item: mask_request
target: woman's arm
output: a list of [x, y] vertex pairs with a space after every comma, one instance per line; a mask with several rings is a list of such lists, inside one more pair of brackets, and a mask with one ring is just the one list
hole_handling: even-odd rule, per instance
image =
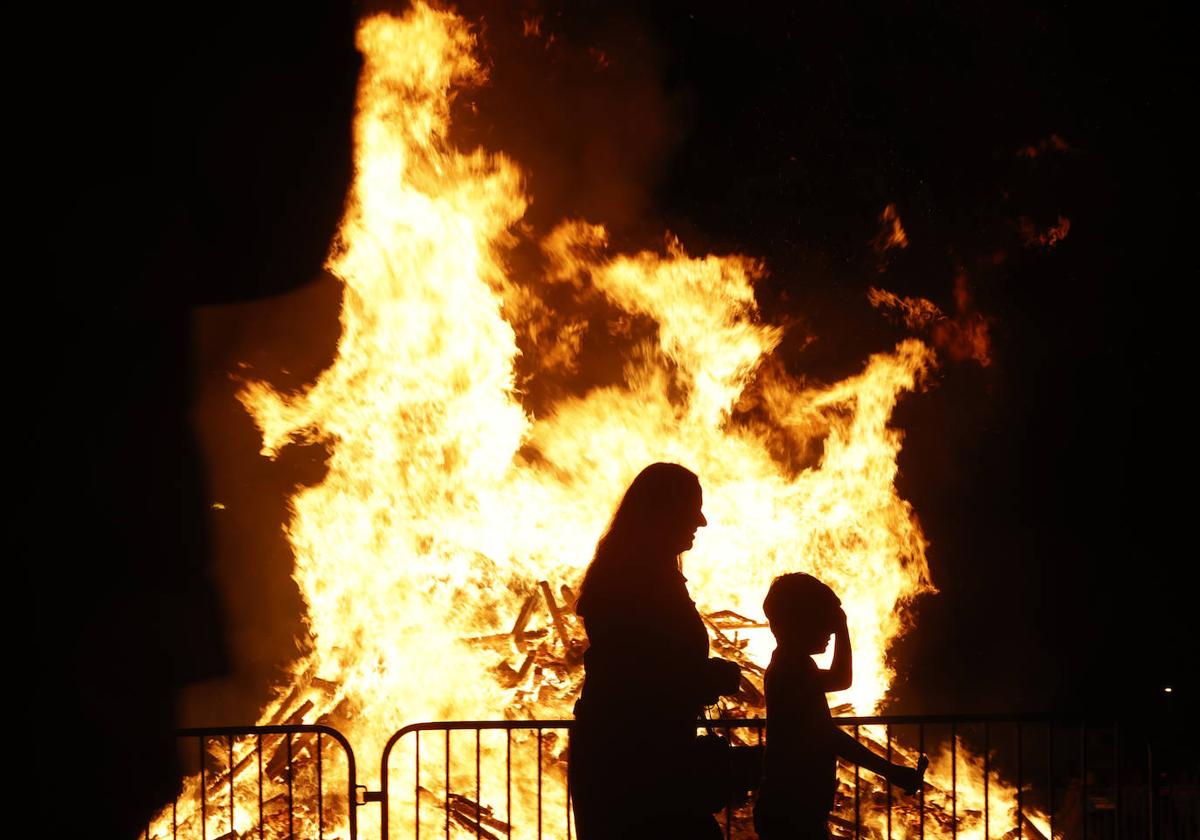
[[835, 629], [834, 653], [830, 668], [820, 672], [823, 691], [828, 692], [841, 691], [849, 688], [852, 684], [853, 675], [852, 650], [848, 631], [846, 615], [839, 607], [837, 623]]

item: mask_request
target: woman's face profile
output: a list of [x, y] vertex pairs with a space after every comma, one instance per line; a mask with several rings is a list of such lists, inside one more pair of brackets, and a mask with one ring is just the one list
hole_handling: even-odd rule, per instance
[[703, 497], [701, 488], [697, 485], [689, 490], [683, 498], [676, 514], [665, 523], [671, 552], [675, 554], [682, 553], [693, 547], [696, 531], [708, 523], [702, 512]]

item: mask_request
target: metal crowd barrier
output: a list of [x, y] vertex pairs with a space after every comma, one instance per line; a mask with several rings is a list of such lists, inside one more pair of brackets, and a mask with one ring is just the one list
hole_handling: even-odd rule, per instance
[[[315, 839], [324, 840], [328, 823], [335, 822], [333, 837], [357, 839], [357, 783], [355, 757], [348, 741], [338, 730], [324, 725], [295, 724], [287, 725], [193, 728], [175, 731], [178, 739], [195, 739], [199, 768], [193, 796], [180, 795], [169, 805], [169, 819], [152, 820], [142, 836], [147, 840], [191, 840], [241, 840], [255, 837], [267, 840], [269, 824], [271, 837], [296, 837], [298, 815], [315, 824]], [[210, 832], [209, 823], [221, 816], [220, 828]], [[238, 811], [248, 814], [239, 828]], [[328, 769], [331, 762], [336, 765], [332, 777]], [[332, 757], [328, 752], [329, 746], [338, 748]]]
[[[414, 787], [414, 839], [421, 836], [421, 760], [420, 737], [422, 732], [441, 731], [445, 790], [450, 791], [451, 745], [451, 731], [471, 731], [475, 732], [474, 745], [475, 782], [474, 814], [477, 838], [483, 835], [483, 808], [481, 800], [481, 759], [482, 751], [481, 732], [489, 730], [502, 730], [505, 734], [504, 748], [506, 837], [512, 837], [512, 732], [517, 731], [533, 731], [536, 738], [536, 829], [539, 840], [543, 837], [544, 747], [546, 730], [569, 732], [573, 722], [569, 720], [507, 720], [503, 721], [461, 721], [420, 723], [408, 725], [394, 734], [385, 745], [381, 759], [381, 787], [378, 797], [381, 807], [381, 837], [389, 838], [389, 764], [393, 748], [408, 734], [414, 735]], [[444, 835], [449, 838], [452, 819], [452, 801], [450, 796], [444, 796]], [[564, 821], [568, 840], [572, 830], [571, 799], [569, 785], [566, 791]]]
[[[359, 807], [379, 804], [380, 837], [473, 835], [478, 838], [572, 837], [574, 826], [565, 766], [572, 720], [506, 720], [429, 722], [408, 725], [388, 739], [380, 760], [380, 790], [370, 792], [357, 782], [355, 759], [348, 740], [332, 727], [317, 725], [201, 728], [177, 731], [179, 738], [195, 739], [200, 776], [170, 808], [170, 821], [161, 815], [144, 833], [146, 840], [281, 838], [357, 840]], [[842, 786], [832, 823], [842, 837], [927, 836], [958, 838], [959, 832], [986, 838], [1080, 838], [1086, 840], [1190, 837], [1198, 822], [1193, 780], [1174, 790], [1155, 778], [1154, 758], [1145, 740], [1123, 737], [1118, 725], [1070, 722], [1035, 716], [946, 716], [835, 717], [836, 725], [893, 759], [902, 753], [906, 761], [927, 750], [949, 760], [949, 782], [926, 786], [914, 797], [897, 798], [886, 781], [844, 764], [839, 770]], [[752, 745], [764, 742], [765, 719], [715, 719], [697, 727], [722, 734], [732, 743]], [[727, 840], [752, 836], [749, 804], [729, 804], [719, 816]], [[961, 760], [960, 741], [982, 765], [982, 807], [967, 807], [962, 772], [970, 772], [978, 783], [979, 767]], [[997, 814], [990, 789], [1001, 777], [1016, 801]], [[411, 795], [410, 811], [397, 811], [393, 799]], [[525, 758], [514, 777], [514, 754]], [[977, 786], [967, 797], [980, 805]]]

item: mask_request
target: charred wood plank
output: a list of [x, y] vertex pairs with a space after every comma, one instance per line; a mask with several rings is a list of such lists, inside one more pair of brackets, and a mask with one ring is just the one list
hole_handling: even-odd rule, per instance
[[577, 603], [577, 597], [572, 588], [565, 584], [560, 585], [560, 593], [563, 599], [564, 605], [564, 609], [574, 613]]
[[511, 632], [512, 639], [518, 650], [524, 650], [525, 640], [526, 636], [525, 629], [531, 616], [537, 601], [537, 592], [531, 592], [526, 598], [521, 607]]
[[707, 618], [714, 624], [724, 629], [753, 629], [766, 628], [770, 624], [756, 621], [731, 610], [722, 610], [706, 614]]
[[549, 611], [550, 611], [555, 629], [564, 647], [569, 648], [571, 640], [566, 629], [561, 611], [554, 597], [548, 581], [542, 580], [539, 585]]
[[508, 832], [510, 825], [496, 817], [492, 806], [478, 804], [471, 798], [461, 794], [451, 793], [449, 799], [452, 812], [457, 812], [470, 821], [474, 829], [477, 809], [479, 816], [479, 824], [503, 832]]

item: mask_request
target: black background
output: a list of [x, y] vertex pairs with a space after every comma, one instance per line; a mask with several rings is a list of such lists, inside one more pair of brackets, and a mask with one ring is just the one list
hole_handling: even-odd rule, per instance
[[[669, 228], [691, 249], [759, 254], [771, 271], [759, 294], [766, 316], [793, 322], [786, 363], [819, 378], [843, 377], [905, 334], [864, 301], [870, 285], [929, 298], [951, 312], [954, 277], [962, 272], [991, 328], [993, 364], [945, 359], [928, 392], [904, 400], [894, 421], [906, 434], [899, 485], [931, 538], [930, 563], [940, 594], [919, 604], [917, 628], [894, 651], [899, 673], [891, 708], [902, 711], [1051, 711], [1162, 720], [1195, 697], [1197, 656], [1190, 577], [1194, 458], [1191, 356], [1193, 183], [1184, 127], [1189, 103], [1183, 27], [1162, 8], [1102, 12], [1094, 4], [886, 5], [570, 4], [464, 6], [477, 25], [493, 80], [460, 101], [457, 140], [505, 150], [528, 170], [535, 230], [571, 214], [609, 223], [618, 246], [652, 245]], [[34, 212], [48, 221], [57, 272], [38, 352], [30, 359], [40, 419], [28, 442], [34, 459], [34, 516], [21, 527], [35, 612], [35, 731], [63, 730], [37, 751], [41, 778], [56, 778], [86, 729], [111, 778], [79, 802], [122, 827], [177, 783], [172, 755], [148, 744], [175, 723], [178, 692], [192, 681], [228, 677], [237, 669], [212, 568], [204, 471], [189, 423], [194, 404], [193, 306], [264, 298], [317, 281], [321, 250], [295, 244], [328, 241], [348, 176], [351, 14], [210, 7], [179, 22], [152, 8], [67, 15], [34, 75], [46, 94], [39, 136], [59, 172]], [[884, 204], [895, 203], [912, 244], [881, 271], [869, 244]], [[1070, 235], [1051, 250], [1023, 245], [1019, 219], [1047, 227], [1065, 215]], [[263, 596], [295, 598], [283, 569]], [[1021, 156], [1056, 134], [1069, 149]], [[525, 36], [524, 21], [537, 17], [541, 36]]]

